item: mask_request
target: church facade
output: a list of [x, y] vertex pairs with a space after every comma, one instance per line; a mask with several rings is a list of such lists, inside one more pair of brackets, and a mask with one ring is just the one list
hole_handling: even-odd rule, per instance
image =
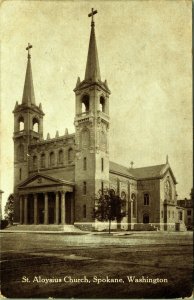
[[139, 168], [128, 168], [110, 161], [109, 142], [110, 119], [109, 110], [109, 98], [111, 93], [106, 80], [102, 82], [101, 78], [95, 34], [95, 25], [92, 12], [92, 17], [90, 39], [84, 81], [78, 77], [74, 91], [75, 95], [75, 134], [68, 134], [67, 129], [63, 136], [59, 136], [58, 131], [52, 140], [49, 135], [43, 140], [43, 125], [44, 113], [41, 104], [36, 104], [33, 84], [30, 49], [32, 45], [27, 46], [28, 56], [23, 95], [21, 104], [16, 103], [14, 110], [14, 132], [13, 136], [14, 146], [14, 176], [15, 222], [21, 224], [57, 224], [72, 224], [84, 229], [90, 229], [98, 225], [91, 215], [95, 205], [95, 196], [101, 189], [110, 188], [124, 200], [126, 215], [121, 222], [121, 228], [125, 230], [179, 230], [185, 221], [179, 217], [181, 208], [177, 206], [176, 180], [167, 159], [164, 164]]

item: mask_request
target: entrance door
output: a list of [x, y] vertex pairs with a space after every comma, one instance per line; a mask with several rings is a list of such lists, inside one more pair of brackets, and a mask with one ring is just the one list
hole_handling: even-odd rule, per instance
[[148, 224], [149, 222], [149, 216], [150, 215], [147, 214], [143, 215], [143, 222], [144, 224]]
[[44, 212], [43, 208], [39, 208], [38, 212], [39, 218], [38, 224], [39, 223], [40, 224], [44, 224]]
[[49, 224], [54, 224], [54, 213], [55, 211], [53, 207], [49, 207]]

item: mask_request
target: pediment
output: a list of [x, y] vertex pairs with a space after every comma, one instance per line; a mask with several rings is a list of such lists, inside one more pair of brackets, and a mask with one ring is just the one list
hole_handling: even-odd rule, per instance
[[177, 182], [172, 170], [170, 166], [167, 164], [166, 168], [164, 168], [162, 173], [163, 177], [163, 178], [167, 176], [170, 176], [172, 179], [175, 185], [176, 183], [177, 185]]
[[38, 174], [37, 174], [32, 177], [29, 178], [23, 182], [17, 187], [21, 188], [36, 187], [45, 186], [50, 186], [58, 184], [62, 184], [63, 182], [63, 181], [49, 176]]

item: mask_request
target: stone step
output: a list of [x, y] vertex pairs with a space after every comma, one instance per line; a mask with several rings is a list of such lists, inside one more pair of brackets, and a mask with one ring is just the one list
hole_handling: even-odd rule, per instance
[[61, 225], [53, 225], [55, 224], [45, 225], [41, 224], [37, 225], [31, 224], [33, 225], [28, 224], [30, 225], [16, 225], [10, 226], [4, 229], [6, 231], [53, 231], [70, 232], [81, 232], [81, 230], [73, 225], [67, 225], [69, 224]]
[[137, 223], [135, 224], [134, 225], [134, 231], [157, 231], [158, 229], [157, 227], [152, 224], [148, 223], [149, 224]]
[[182, 232], [187, 231], [187, 229], [184, 223], [176, 223], [176, 231], [184, 231]]

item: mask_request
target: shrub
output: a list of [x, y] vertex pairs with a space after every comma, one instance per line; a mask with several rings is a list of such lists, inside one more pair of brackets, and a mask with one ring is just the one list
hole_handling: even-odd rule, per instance
[[1, 220], [1, 229], [5, 229], [8, 225], [8, 220]]

